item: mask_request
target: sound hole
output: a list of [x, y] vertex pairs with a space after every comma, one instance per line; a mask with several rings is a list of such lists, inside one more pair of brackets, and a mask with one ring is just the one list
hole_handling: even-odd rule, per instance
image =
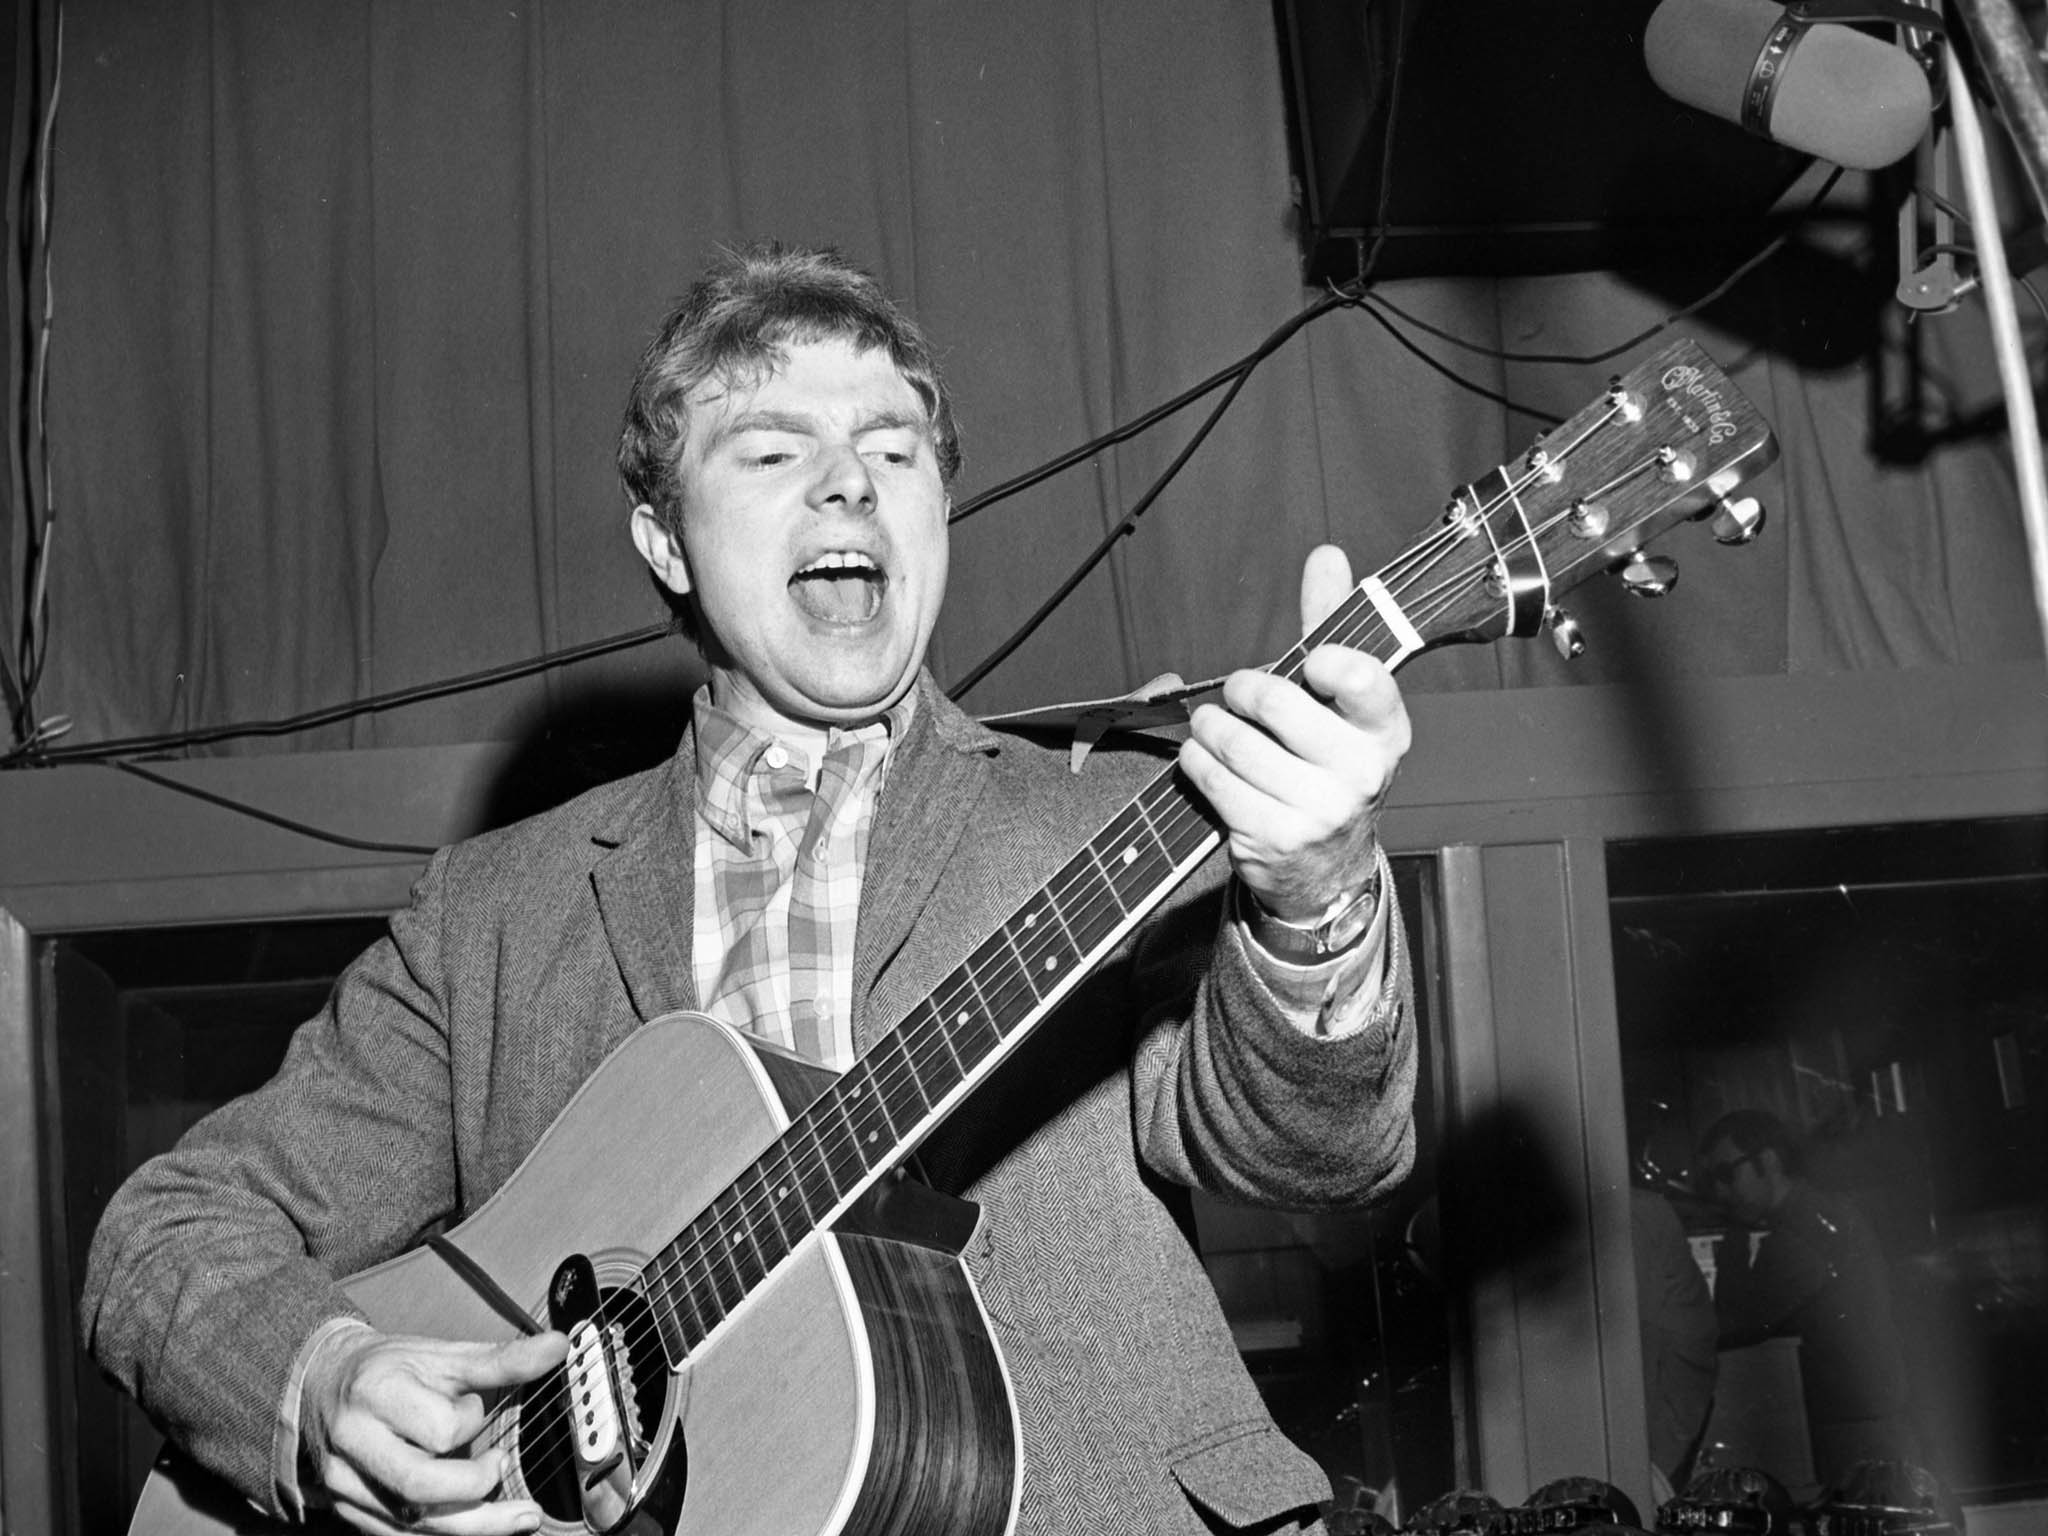
[[[550, 1519], [579, 1524], [584, 1515], [578, 1469], [570, 1437], [571, 1411], [567, 1373], [559, 1368], [524, 1392], [516, 1456], [522, 1482]], [[599, 1306], [604, 1326], [616, 1325], [624, 1341], [623, 1365], [631, 1380], [634, 1424], [631, 1436], [636, 1473], [658, 1436], [670, 1376], [651, 1312], [637, 1292], [607, 1289]], [[670, 1461], [680, 1465], [680, 1453], [670, 1453]]]

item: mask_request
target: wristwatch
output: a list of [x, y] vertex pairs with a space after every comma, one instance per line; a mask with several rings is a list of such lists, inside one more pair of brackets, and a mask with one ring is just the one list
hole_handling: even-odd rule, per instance
[[1263, 949], [1276, 958], [1297, 965], [1314, 965], [1335, 958], [1358, 946], [1371, 927], [1380, 899], [1380, 877], [1377, 865], [1362, 887], [1339, 893], [1318, 917], [1306, 923], [1281, 919], [1266, 909], [1247, 885], [1238, 881], [1238, 916]]

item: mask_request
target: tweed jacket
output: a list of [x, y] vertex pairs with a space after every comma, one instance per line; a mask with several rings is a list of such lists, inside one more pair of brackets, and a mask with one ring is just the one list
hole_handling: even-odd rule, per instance
[[[691, 1006], [693, 755], [688, 741], [667, 764], [435, 855], [388, 933], [343, 974], [323, 1012], [300, 1028], [274, 1081], [212, 1115], [118, 1192], [95, 1238], [82, 1310], [88, 1347], [177, 1443], [266, 1507], [277, 1508], [271, 1461], [276, 1414], [295, 1356], [318, 1326], [354, 1308], [335, 1282], [473, 1211], [504, 1183], [585, 1077], [638, 1025]], [[1393, 1184], [1411, 1166], [1414, 1047], [1405, 942], [1392, 922], [1383, 991], [1367, 1029], [1335, 1039], [1312, 1037], [1282, 1016], [1222, 912], [1223, 860], [1216, 858], [1094, 973], [918, 1152], [926, 1178], [981, 1203], [984, 1217], [966, 1254], [1011, 1375], [1025, 1450], [1020, 1532], [1195, 1534], [1313, 1516], [1327, 1480], [1267, 1417], [1187, 1236], [1186, 1187], [1300, 1209], [1358, 1203]], [[1064, 750], [990, 732], [954, 709], [927, 678], [877, 809], [856, 940], [854, 1026], [862, 1045], [916, 1004], [1169, 760], [1170, 746], [1100, 746], [1076, 774]]]

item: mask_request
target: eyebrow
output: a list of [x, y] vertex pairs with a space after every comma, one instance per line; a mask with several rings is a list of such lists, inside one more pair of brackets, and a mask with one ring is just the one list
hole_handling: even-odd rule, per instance
[[[740, 434], [751, 431], [784, 432], [801, 435], [810, 434], [815, 426], [812, 418], [801, 414], [769, 409], [750, 409], [722, 423], [706, 440], [707, 451]], [[858, 419], [854, 428], [855, 436], [878, 430], [898, 430], [927, 431], [931, 427], [928, 419], [923, 413], [889, 407]]]

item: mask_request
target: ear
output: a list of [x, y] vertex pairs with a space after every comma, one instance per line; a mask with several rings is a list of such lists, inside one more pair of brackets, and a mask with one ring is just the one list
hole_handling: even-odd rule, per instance
[[643, 503], [634, 508], [630, 517], [630, 534], [635, 547], [663, 585], [678, 595], [687, 595], [692, 589], [686, 554], [679, 539], [663, 524], [649, 504]]

